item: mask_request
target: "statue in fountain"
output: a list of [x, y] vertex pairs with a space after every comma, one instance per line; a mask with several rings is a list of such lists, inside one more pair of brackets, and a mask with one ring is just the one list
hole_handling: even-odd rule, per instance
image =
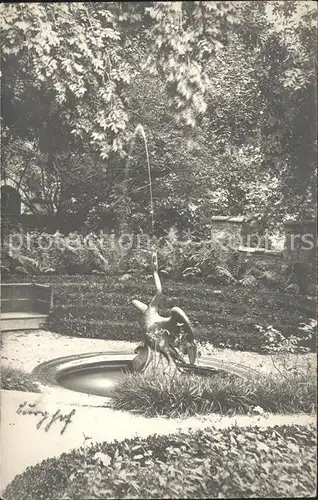
[[[138, 300], [133, 300], [132, 304], [142, 313], [144, 322], [145, 338], [143, 344], [136, 349], [137, 355], [133, 362], [133, 370], [139, 372], [144, 372], [150, 365], [157, 353], [167, 361], [169, 366], [179, 364], [187, 364], [174, 345], [177, 337], [181, 335], [186, 343], [185, 350], [189, 358], [190, 366], [194, 364], [197, 358], [197, 349], [195, 335], [189, 320], [185, 313], [179, 307], [173, 307], [169, 318], [161, 317], [158, 312], [159, 303], [162, 295], [162, 289], [158, 271], [157, 253], [154, 246], [152, 253], [152, 267], [156, 288], [156, 293], [148, 306]], [[152, 234], [154, 234], [154, 212], [151, 173], [147, 141], [144, 127], [139, 123], [134, 132], [128, 158], [132, 158], [131, 157], [136, 136], [140, 134], [144, 142], [147, 162], [147, 166], [149, 181], [150, 205], [151, 222]], [[126, 178], [129, 166], [129, 161], [125, 171]]]
[[194, 365], [197, 358], [197, 345], [194, 331], [188, 318], [184, 311], [178, 307], [172, 307], [170, 317], [166, 318], [159, 315], [158, 309], [160, 300], [162, 296], [162, 288], [158, 272], [158, 264], [157, 253], [154, 248], [152, 251], [152, 267], [156, 289], [156, 293], [148, 306], [137, 299], [132, 301], [133, 306], [139, 310], [143, 316], [145, 339], [142, 345], [136, 349], [137, 355], [133, 363], [134, 371], [142, 372], [146, 371], [154, 357], [154, 353], [158, 353], [164, 357], [168, 363], [168, 366], [182, 364], [187, 364], [174, 345], [175, 341], [181, 335], [185, 343], [185, 351], [189, 359], [190, 365]]

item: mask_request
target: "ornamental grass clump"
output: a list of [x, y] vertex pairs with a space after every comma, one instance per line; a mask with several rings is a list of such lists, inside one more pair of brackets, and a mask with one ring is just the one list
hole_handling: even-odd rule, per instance
[[37, 393], [41, 392], [38, 384], [32, 375], [25, 372], [21, 370], [6, 366], [2, 366], [0, 372], [0, 385], [1, 389], [9, 390], [13, 390], [25, 392], [35, 392]]
[[157, 373], [124, 375], [120, 380], [113, 394], [113, 404], [116, 409], [128, 410], [148, 416], [162, 415], [167, 417], [186, 416], [197, 414], [219, 413], [228, 415], [249, 413], [256, 407], [262, 408], [264, 412], [283, 413], [310, 412], [314, 409], [316, 398], [316, 380], [313, 373], [291, 373], [283, 377], [279, 374], [272, 374], [248, 380], [244, 380], [234, 375], [223, 373], [206, 376], [177, 373], [173, 376]]

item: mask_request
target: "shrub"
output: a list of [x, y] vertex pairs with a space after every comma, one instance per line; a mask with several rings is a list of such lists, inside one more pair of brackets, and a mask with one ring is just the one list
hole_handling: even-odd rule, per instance
[[308, 352], [311, 349], [307, 346], [315, 343], [317, 321], [311, 319], [307, 325], [304, 323], [300, 323], [298, 328], [297, 335], [291, 335], [288, 337], [285, 336], [278, 330], [271, 325], [269, 325], [265, 328], [259, 325], [255, 325], [259, 332], [263, 337], [262, 350], [270, 354], [276, 354]]
[[2, 366], [0, 372], [0, 388], [7, 390], [13, 390], [27, 392], [41, 392], [38, 384], [32, 375], [22, 371], [23, 370], [13, 368], [6, 366]]
[[[110, 235], [103, 235], [103, 240], [94, 233], [86, 235], [76, 232], [64, 236], [58, 232], [53, 235], [44, 232], [30, 231], [24, 236], [23, 245], [19, 248], [10, 248], [11, 256], [8, 256], [7, 240], [3, 244], [2, 270], [4, 274], [15, 273], [33, 275], [44, 273], [90, 274], [94, 272], [106, 273], [127, 272], [133, 271], [139, 273], [150, 270], [150, 252], [146, 245], [139, 244], [137, 239], [133, 234], [132, 247], [127, 249]], [[238, 251], [227, 245], [228, 235], [224, 235], [224, 245], [215, 245], [210, 241], [182, 241], [172, 232], [166, 237], [162, 237], [157, 240], [158, 256], [161, 268], [171, 277], [189, 279], [199, 276], [206, 281], [212, 280], [216, 284], [224, 284], [224, 276], [217, 272], [217, 268], [221, 268], [232, 278], [231, 282], [238, 280], [245, 286], [249, 287], [259, 285], [274, 289], [285, 290], [293, 275], [292, 282], [297, 282], [302, 293], [307, 293], [309, 282], [307, 278], [308, 284], [304, 285], [304, 273], [310, 275], [310, 267], [297, 263], [293, 265], [293, 269], [284, 274], [283, 270], [276, 264], [270, 264], [256, 261], [252, 267], [248, 260], [242, 262]], [[250, 275], [256, 279], [251, 284]]]
[[29, 274], [38, 274], [50, 272], [75, 274], [78, 273], [87, 274], [92, 273], [93, 270], [104, 271], [112, 264], [101, 253], [96, 235], [90, 235], [90, 246], [85, 242], [85, 238], [80, 234], [75, 232], [65, 236], [57, 232], [53, 235], [44, 232], [32, 231], [24, 235], [22, 247], [14, 247], [10, 248], [10, 256], [8, 255], [9, 251], [6, 240], [3, 244], [3, 253], [10, 258], [10, 270], [12, 273], [16, 272], [18, 267], [22, 267]]
[[52, 500], [58, 498], [109, 498], [120, 499], [139, 498], [143, 499], [156, 498], [270, 498], [307, 497], [315, 495], [316, 481], [316, 430], [314, 426], [294, 426], [256, 427], [220, 429], [212, 428], [194, 432], [173, 434], [164, 436], [151, 436], [145, 439], [136, 438], [112, 443], [99, 443], [93, 446], [74, 450], [57, 458], [50, 458], [28, 469], [9, 484], [3, 495], [6, 500]]
[[[109, 236], [105, 235], [102, 241], [96, 234], [91, 233], [85, 237], [81, 233], [74, 232], [64, 236], [58, 232], [53, 235], [44, 232], [32, 231], [27, 233], [23, 239], [23, 245], [19, 248], [14, 247], [10, 249], [12, 255], [10, 272], [14, 273], [18, 267], [24, 268], [24, 264], [27, 264], [26, 273], [37, 274], [49, 272], [75, 274], [89, 274], [95, 271], [105, 272], [128, 271], [133, 270], [141, 272], [150, 268], [150, 250], [140, 245], [134, 244], [131, 249], [126, 249]], [[158, 240], [158, 256], [162, 269], [168, 269], [171, 276], [180, 277], [185, 270], [192, 267], [198, 269], [200, 275], [206, 276], [214, 270], [217, 265], [225, 268], [236, 276], [238, 272], [239, 260], [238, 252], [229, 248], [226, 252], [223, 248], [212, 248], [209, 241], [196, 242], [190, 241], [185, 243], [172, 236]], [[4, 253], [8, 254], [7, 241], [3, 248]]]
[[177, 373], [173, 376], [169, 376], [159, 373], [124, 375], [116, 386], [113, 396], [114, 405], [116, 409], [130, 410], [150, 416], [161, 415], [172, 417], [183, 415], [193, 415], [197, 413], [209, 413], [213, 412], [225, 414], [242, 413], [247, 413], [256, 407], [261, 407], [265, 412], [283, 413], [310, 412], [315, 404], [316, 386], [316, 378], [314, 373], [289, 373], [288, 377], [272, 375], [258, 379], [246, 381], [232, 375], [219, 374], [203, 377]]

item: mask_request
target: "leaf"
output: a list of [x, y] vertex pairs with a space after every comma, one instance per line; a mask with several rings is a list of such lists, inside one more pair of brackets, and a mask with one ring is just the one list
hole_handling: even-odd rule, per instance
[[112, 460], [110, 456], [104, 453], [98, 452], [94, 455], [94, 457], [93, 458], [98, 461], [100, 461], [103, 465], [103, 466], [107, 467], [111, 464], [111, 460]]
[[264, 409], [259, 406], [257, 406], [253, 408], [253, 412], [257, 413], [261, 415], [265, 414], [264, 413]]
[[23, 31], [27, 31], [30, 27], [30, 24], [24, 21], [19, 21], [15, 23], [16, 26]]

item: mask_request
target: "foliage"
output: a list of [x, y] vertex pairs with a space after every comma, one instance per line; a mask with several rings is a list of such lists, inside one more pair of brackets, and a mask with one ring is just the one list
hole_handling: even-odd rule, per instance
[[[34, 274], [43, 273], [76, 274], [81, 273], [86, 274], [96, 272], [113, 273], [117, 271], [138, 272], [149, 271], [150, 239], [142, 240], [142, 235], [124, 234], [116, 241], [113, 235], [103, 234], [99, 236], [91, 232], [85, 236], [78, 232], [73, 232], [65, 236], [58, 232], [53, 235], [43, 232], [31, 231], [25, 234], [19, 232], [8, 236], [3, 242], [3, 264], [6, 268], [6, 258], [12, 274], [16, 266], [24, 267], [26, 273]], [[164, 273], [175, 277], [186, 276], [185, 272], [193, 267], [198, 269], [197, 275], [206, 276], [216, 269], [218, 265], [226, 268], [237, 275], [238, 269], [238, 251], [216, 245], [209, 241], [198, 242], [188, 241], [181, 241], [170, 232], [166, 237], [161, 237], [158, 241], [158, 256], [162, 265]]]
[[21, 233], [16, 233], [8, 236], [3, 243], [3, 258], [5, 266], [6, 259], [10, 261], [11, 265], [11, 273], [15, 273], [15, 267], [20, 266], [27, 273], [33, 274], [46, 273], [65, 273], [72, 274], [81, 273], [86, 274], [95, 271], [106, 272], [111, 265], [114, 272], [117, 266], [120, 262], [121, 257], [120, 250], [114, 245], [105, 245], [101, 246], [101, 241], [96, 235], [91, 233], [85, 236], [76, 232], [69, 233], [67, 238], [57, 231], [54, 235], [43, 232], [35, 231], [31, 231], [25, 234]]
[[298, 330], [298, 336], [292, 335], [287, 338], [279, 331], [277, 329], [270, 325], [265, 328], [257, 324], [256, 327], [260, 333], [264, 336], [264, 342], [263, 347], [264, 351], [273, 354], [303, 352], [308, 352], [308, 348], [300, 344], [315, 341], [317, 321], [310, 319], [308, 325], [301, 323]]
[[100, 443], [90, 447], [76, 449], [57, 458], [51, 458], [29, 468], [10, 483], [3, 494], [6, 499], [33, 500], [63, 498], [176, 498], [248, 498], [259, 496], [263, 498], [276, 497], [306, 497], [315, 495], [316, 477], [316, 431], [314, 426], [298, 426], [294, 425], [262, 428], [257, 426], [242, 428], [236, 426], [226, 429], [212, 428], [193, 432], [173, 434], [165, 436], [150, 436], [145, 439], [138, 438], [111, 443]]
[[[315, 197], [315, 66], [316, 12], [310, 2], [240, 2], [124, 2], [116, 3], [82, 2], [73, 4], [4, 4], [1, 8], [2, 29], [3, 151], [4, 173], [20, 187], [24, 203], [33, 213], [39, 210], [34, 200], [40, 198], [43, 211], [54, 215], [62, 231], [68, 226], [63, 221], [68, 213], [74, 215], [71, 229], [94, 229], [108, 225], [118, 228], [124, 215], [131, 224], [149, 231], [149, 209], [144, 147], [137, 143], [130, 168], [127, 157], [134, 128], [139, 121], [144, 125], [149, 142], [150, 158], [154, 181], [156, 222], [158, 235], [170, 222], [199, 232], [213, 214], [259, 213], [267, 225], [278, 225], [284, 216], [312, 217]], [[126, 190], [125, 175], [129, 170], [131, 176]]]
[[217, 236], [197, 241], [186, 234], [178, 233], [176, 229], [171, 229], [166, 235], [157, 239], [141, 232], [136, 234], [123, 232], [119, 235], [91, 232], [85, 235], [74, 231], [65, 236], [57, 231], [53, 234], [37, 231], [19, 231], [4, 236], [2, 243], [1, 266], [2, 272], [7, 275], [14, 274], [38, 275], [43, 274], [111, 274], [122, 272], [135, 274], [150, 272], [150, 247], [154, 242], [157, 246], [159, 260], [162, 266], [161, 271], [163, 275], [178, 279], [182, 278], [188, 281], [198, 277], [212, 284], [218, 285], [227, 284], [239, 284], [245, 287], [255, 288], [260, 285], [284, 291], [292, 281], [300, 284], [298, 293], [306, 294], [312, 281], [310, 264], [298, 262], [284, 270], [283, 262], [269, 262], [243, 260], [239, 252], [233, 245], [233, 238], [225, 232], [220, 232]]
[[301, 322], [298, 327], [297, 335], [292, 335], [287, 338], [275, 328], [270, 325], [266, 329], [256, 324], [257, 329], [263, 336], [264, 340], [262, 350], [271, 355], [273, 365], [279, 374], [285, 378], [289, 378], [290, 373], [298, 374], [300, 364], [302, 370], [309, 372], [311, 367], [305, 366], [300, 354], [311, 350], [307, 347], [309, 342], [312, 346], [316, 342], [317, 330], [317, 321], [310, 318], [307, 324]]
[[[209, 342], [216, 346], [245, 351], [262, 352], [269, 346], [263, 334], [257, 326], [262, 326], [265, 332], [269, 324], [269, 316], [273, 327], [280, 331], [287, 338], [293, 335], [300, 339], [300, 346], [309, 348], [313, 353], [316, 348], [316, 339], [314, 334], [307, 338], [307, 333], [303, 331], [303, 322], [307, 324], [315, 317], [315, 303], [304, 296], [289, 295], [276, 289], [269, 289], [259, 284], [257, 290], [239, 285], [221, 285], [217, 286], [203, 282], [201, 278], [192, 277], [191, 283], [184, 279], [174, 280], [164, 277], [163, 282], [163, 296], [160, 312], [168, 317], [171, 307], [178, 306], [183, 308], [192, 322], [200, 342]], [[52, 330], [63, 334], [82, 337], [132, 341], [142, 340], [142, 329], [140, 323], [140, 315], [131, 304], [133, 297], [148, 304], [154, 293], [154, 284], [146, 275], [132, 274], [126, 275], [126, 281], [121, 281], [121, 275], [100, 275], [95, 273], [91, 275], [46, 275], [24, 276], [19, 275], [2, 278], [11, 282], [24, 282], [49, 283], [53, 284], [54, 308], [49, 318], [49, 325]]]
[[6, 104], [3, 108], [4, 132], [4, 160], [6, 175], [14, 180], [23, 193], [23, 201], [31, 211], [37, 211], [33, 199], [39, 197], [46, 213], [55, 214], [62, 230], [65, 213], [76, 213], [80, 225], [93, 207], [106, 204], [112, 190], [120, 158], [114, 161], [112, 170], [108, 169], [103, 160], [123, 154], [123, 142], [127, 140], [126, 134], [127, 114], [125, 100], [125, 90], [129, 84], [132, 74], [119, 25], [118, 12], [122, 8], [115, 4], [99, 7], [89, 3], [72, 5], [52, 4], [22, 4], [4, 4], [1, 11], [3, 42], [3, 96]]
[[[17, 5], [5, 4], [2, 8], [3, 36], [5, 43], [3, 50], [5, 84], [9, 83], [14, 76], [18, 77], [9, 97], [14, 110], [21, 100], [24, 105], [24, 116], [29, 122], [30, 116], [26, 115], [32, 104], [33, 124], [37, 127], [40, 141], [43, 134], [51, 131], [50, 141], [59, 138], [63, 145], [63, 135], [73, 135], [100, 148], [102, 158], [107, 158], [111, 150], [116, 151], [122, 147], [123, 136], [127, 120], [123, 98], [123, 92], [131, 77], [129, 64], [123, 56], [123, 40], [118, 24], [117, 6], [111, 5], [102, 8], [80, 3], [72, 5], [65, 4], [22, 4]], [[51, 116], [42, 116], [45, 109], [41, 109], [41, 101], [36, 102], [38, 96], [44, 97], [50, 101], [52, 115], [56, 117], [56, 122], [50, 122]], [[55, 129], [60, 120], [61, 130]], [[26, 93], [29, 89], [31, 91], [28, 101]], [[19, 66], [19, 62], [24, 62], [23, 66]], [[10, 92], [6, 84], [5, 91]]]
[[41, 392], [38, 384], [32, 375], [21, 370], [6, 366], [2, 366], [0, 372], [0, 385], [2, 389], [6, 390], [10, 390], [28, 392], [34, 392], [38, 393]]
[[[190, 126], [205, 108], [208, 126], [203, 128], [211, 160], [200, 173], [202, 181], [197, 188], [215, 182], [225, 203], [235, 202], [227, 208], [230, 212], [244, 209], [257, 210], [262, 197], [267, 200], [265, 210], [261, 210], [263, 217], [272, 219], [271, 212], [282, 215], [287, 210], [297, 213], [297, 204], [305, 212], [313, 201], [315, 142], [314, 117], [316, 10], [309, 3], [301, 5], [278, 2], [272, 7], [260, 2], [247, 2], [239, 4], [202, 2], [198, 4], [179, 5], [175, 8], [169, 4], [156, 5], [151, 9], [158, 48], [165, 47], [161, 54], [153, 53], [151, 57], [155, 68], [166, 76], [171, 89], [172, 100], [179, 113]], [[275, 185], [279, 187], [280, 199], [275, 192]], [[204, 196], [209, 198], [209, 192], [205, 188]], [[286, 198], [293, 193], [293, 201]], [[261, 198], [256, 202], [261, 187]], [[219, 164], [219, 168], [215, 168], [215, 161]]]
[[170, 417], [215, 413], [228, 414], [249, 413], [259, 406], [264, 412], [285, 413], [310, 412], [315, 407], [316, 379], [314, 371], [309, 373], [301, 371], [297, 373], [290, 372], [283, 378], [279, 374], [265, 376], [255, 379], [244, 380], [232, 375], [224, 373], [211, 375], [206, 377], [176, 373], [172, 377], [159, 372], [155, 372], [150, 374], [124, 375], [116, 386], [112, 396], [115, 408], [122, 410], [130, 410], [150, 416], [162, 415]]

